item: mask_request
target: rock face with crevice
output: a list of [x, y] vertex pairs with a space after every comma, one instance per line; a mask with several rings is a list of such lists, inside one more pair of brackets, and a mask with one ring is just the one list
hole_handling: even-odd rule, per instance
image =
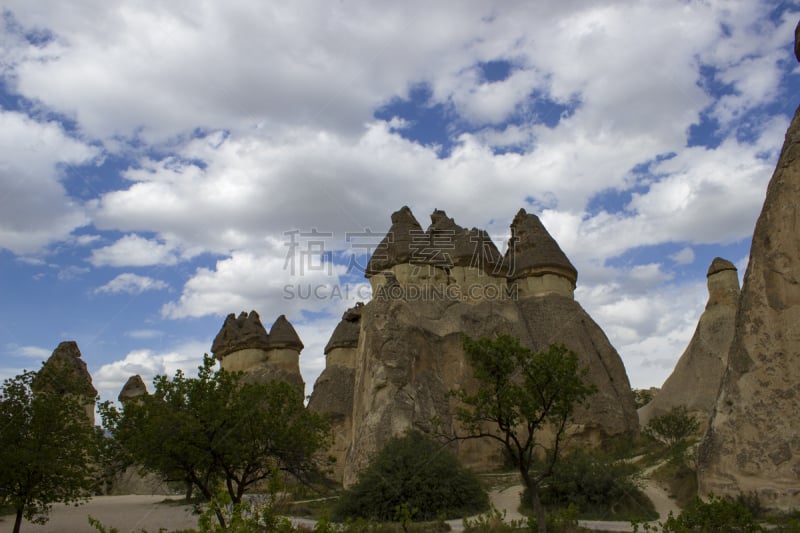
[[[788, 510], [800, 508], [800, 341], [800, 107], [788, 130], [778, 163], [767, 189], [766, 198], [753, 235], [749, 263], [745, 274], [727, 366], [710, 424], [698, 454], [698, 483], [701, 494], [713, 493], [722, 496], [755, 493], [765, 507]], [[800, 48], [800, 34], [795, 48]]]
[[[575, 441], [596, 444], [610, 437], [633, 437], [639, 429], [632, 392], [621, 359], [599, 327], [573, 298], [577, 272], [536, 216], [521, 210], [512, 222], [510, 250], [504, 258], [484, 230], [463, 228], [441, 211], [433, 211], [430, 226], [424, 231], [407, 206], [392, 215], [392, 228], [374, 254], [366, 273], [373, 287], [373, 300], [357, 308], [357, 320], [346, 312], [326, 349], [327, 366], [314, 388], [309, 407], [336, 415], [341, 422], [335, 429], [337, 441], [331, 453], [337, 457], [336, 477], [349, 486], [372, 457], [392, 437], [412, 428], [432, 433], [455, 430], [454, 404], [448, 390], [476, 387], [462, 347], [462, 334], [476, 338], [501, 334], [517, 335], [525, 346], [538, 351], [560, 341], [578, 354], [581, 366], [588, 368], [587, 380], [597, 387], [597, 393], [576, 414]], [[457, 452], [463, 462], [476, 469], [488, 470], [503, 467], [502, 449], [490, 440], [460, 441]], [[346, 350], [337, 356], [335, 349]]]
[[710, 266], [707, 274], [708, 300], [692, 338], [673, 371], [652, 401], [638, 410], [640, 425], [645, 427], [653, 418], [667, 414], [673, 407], [684, 406], [700, 423], [699, 432], [704, 431], [716, 401], [721, 380], [727, 364], [728, 354], [733, 336], [740, 287], [736, 267], [730, 262], [717, 256]]
[[227, 316], [221, 329], [212, 343], [211, 351], [220, 362], [222, 368], [229, 371], [241, 371], [245, 373], [244, 381], [257, 382], [264, 382], [272, 380], [284, 380], [296, 386], [302, 394], [305, 386], [299, 368], [299, 356], [304, 346], [294, 328], [283, 314], [278, 317], [268, 333], [263, 325], [257, 312], [252, 310], [250, 313], [242, 312], [238, 317], [232, 313]]

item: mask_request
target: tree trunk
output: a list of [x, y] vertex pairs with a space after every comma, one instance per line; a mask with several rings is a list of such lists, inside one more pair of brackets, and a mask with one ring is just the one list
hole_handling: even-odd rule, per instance
[[219, 523], [223, 531], [227, 529], [227, 524], [226, 526], [225, 518], [217, 502], [212, 502], [212, 505], [214, 505], [214, 510]]
[[191, 501], [193, 490], [193, 484], [191, 481], [187, 481], [186, 484], [186, 488], [185, 499], [187, 503]]
[[13, 533], [19, 533], [20, 531], [23, 514], [23, 509], [21, 508], [16, 510], [15, 524], [14, 525], [13, 529]]
[[538, 486], [534, 484], [529, 485], [529, 490], [531, 497], [531, 501], [537, 521], [539, 533], [546, 533], [546, 519], [544, 509], [541, 503], [538, 492]]
[[520, 465], [520, 472], [524, 485], [528, 489], [531, 500], [531, 502], [537, 522], [538, 533], [546, 533], [546, 522], [544, 508], [542, 507], [538, 492], [538, 483], [531, 479], [528, 469], [528, 465]]

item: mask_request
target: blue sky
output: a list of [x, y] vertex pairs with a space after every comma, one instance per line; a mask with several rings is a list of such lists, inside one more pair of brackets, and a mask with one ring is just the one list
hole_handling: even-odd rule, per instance
[[660, 386], [687, 344], [706, 299], [705, 270], [717, 254], [735, 262], [743, 275], [752, 230], [790, 118], [800, 100], [800, 71], [791, 50], [800, 3], [755, 1], [659, 2], [504, 2], [501, 7], [482, 2], [337, 3], [304, 1], [275, 6], [257, 2], [71, 2], [6, 0], [0, 28], [0, 377], [38, 366], [61, 340], [77, 340], [103, 399], [115, 398], [126, 377], [195, 369], [228, 313], [256, 309], [267, 326], [281, 313], [290, 317], [306, 346], [300, 360], [308, 394], [324, 363], [323, 347], [345, 308], [369, 297], [368, 285], [349, 260], [378, 242], [392, 211], [408, 204], [425, 227], [434, 208], [444, 209], [462, 226], [485, 228], [502, 248], [511, 218], [521, 206], [539, 215], [580, 272], [576, 297], [605, 331], [622, 356], [634, 387]]

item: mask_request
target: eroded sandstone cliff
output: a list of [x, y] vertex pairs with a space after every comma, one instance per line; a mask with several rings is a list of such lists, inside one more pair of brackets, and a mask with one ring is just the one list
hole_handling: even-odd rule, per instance
[[766, 198], [754, 232], [749, 260], [738, 305], [734, 337], [729, 354], [727, 367], [711, 421], [698, 455], [698, 483], [701, 494], [732, 495], [756, 493], [764, 506], [781, 509], [797, 509], [800, 505], [800, 349], [800, 107], [788, 129], [777, 167], [768, 186]]
[[[597, 443], [609, 437], [636, 435], [638, 425], [632, 393], [621, 359], [599, 327], [572, 297], [578, 273], [535, 215], [520, 211], [512, 224], [509, 251], [504, 258], [483, 230], [462, 228], [439, 209], [431, 215], [431, 225], [424, 231], [407, 206], [392, 215], [393, 226], [373, 257], [367, 272], [374, 291], [372, 300], [358, 309], [358, 318], [348, 320], [348, 310], [326, 349], [327, 365], [314, 388], [309, 407], [333, 415], [336, 440], [332, 453], [337, 458], [336, 477], [350, 485], [372, 456], [392, 437], [412, 428], [430, 432], [455, 430], [454, 409], [448, 390], [475, 386], [462, 346], [462, 334], [476, 338], [507, 333], [519, 337], [524, 345], [538, 351], [557, 341], [576, 352], [597, 392], [576, 415], [576, 439]], [[460, 442], [458, 452], [463, 462], [479, 470], [503, 466], [502, 450], [493, 441]], [[344, 353], [333, 353], [342, 336], [348, 338]]]

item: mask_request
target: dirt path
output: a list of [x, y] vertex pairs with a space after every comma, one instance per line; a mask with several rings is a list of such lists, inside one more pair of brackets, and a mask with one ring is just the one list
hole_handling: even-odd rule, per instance
[[[127, 495], [123, 496], [96, 496], [86, 504], [77, 507], [60, 504], [54, 505], [47, 524], [40, 525], [23, 522], [21, 533], [97, 533], [98, 530], [90, 526], [88, 522], [89, 515], [99, 520], [106, 528], [115, 527], [122, 533], [134, 533], [143, 528], [151, 532], [156, 532], [160, 528], [165, 528], [170, 531], [197, 527], [197, 516], [192, 514], [191, 506], [167, 505], [160, 503], [173, 496], [154, 495], [152, 496]], [[0, 522], [0, 530], [9, 531], [13, 525], [13, 516], [4, 516]]]

